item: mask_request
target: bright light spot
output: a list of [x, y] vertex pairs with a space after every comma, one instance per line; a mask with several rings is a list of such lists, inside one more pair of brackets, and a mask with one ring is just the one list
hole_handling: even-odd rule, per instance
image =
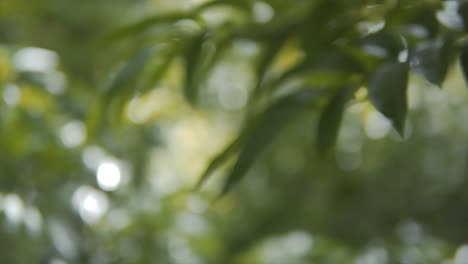
[[379, 22], [378, 22], [374, 24], [369, 24], [367, 31], [368, 34], [372, 34], [377, 32], [383, 29], [385, 25], [385, 21], [381, 21]]
[[376, 45], [366, 44], [368, 45], [363, 45], [363, 49], [367, 54], [372, 55], [379, 58], [384, 58], [388, 56], [388, 53], [386, 49], [382, 47]]
[[121, 209], [115, 209], [111, 211], [110, 211], [108, 215], [107, 219], [109, 226], [110, 226], [115, 229], [122, 229], [126, 227], [130, 222], [130, 218], [128, 214], [125, 210]]
[[428, 30], [423, 26], [415, 24], [413, 25], [409, 25], [406, 27], [406, 31], [411, 35], [418, 38], [424, 38], [428, 36], [429, 34]]
[[354, 264], [384, 264], [388, 263], [388, 253], [386, 249], [384, 248], [371, 248], [364, 254], [357, 258], [357, 259]]
[[225, 84], [220, 87], [218, 93], [218, 98], [219, 102], [225, 109], [232, 110], [238, 110], [245, 106], [246, 102], [247, 104], [248, 93], [245, 87], [238, 85], [231, 85]]
[[454, 260], [454, 264], [468, 264], [468, 245], [463, 245], [457, 249]]
[[49, 222], [47, 230], [48, 230], [54, 246], [61, 255], [70, 259], [75, 257], [77, 253], [76, 239], [75, 240], [76, 236], [72, 232], [68, 226], [59, 221], [54, 219]]
[[397, 233], [403, 243], [410, 244], [416, 244], [422, 241], [424, 235], [424, 231], [421, 225], [416, 222], [410, 221], [406, 221], [399, 225], [397, 229]]
[[178, 236], [173, 236], [168, 238], [168, 249], [170, 257], [172, 258], [175, 264], [200, 264], [201, 262], [199, 258], [194, 254], [185, 238]]
[[55, 52], [48, 50], [40, 48], [33, 47], [29, 47], [18, 50], [13, 56], [13, 63], [16, 69], [24, 71], [49, 72], [56, 68], [58, 64], [59, 58]]
[[391, 124], [390, 121], [377, 111], [372, 111], [368, 113], [365, 125], [365, 130], [368, 137], [372, 139], [379, 139], [383, 138], [389, 133], [391, 128]]
[[69, 122], [63, 126], [60, 130], [60, 137], [63, 143], [66, 147], [72, 148], [78, 146], [84, 142], [85, 138], [86, 128], [82, 121], [75, 120], [70, 122]]
[[294, 232], [292, 232], [285, 237], [284, 242], [284, 248], [293, 255], [296, 256], [303, 256], [307, 254], [309, 252], [313, 245], [313, 240], [311, 236], [307, 233], [298, 231]]
[[19, 100], [20, 100], [21, 94], [19, 89], [18, 86], [12, 84], [8, 84], [4, 89], [3, 94], [3, 98], [6, 104], [10, 106], [14, 106], [18, 104]]
[[24, 215], [24, 211], [25, 211], [23, 202], [19, 196], [15, 194], [8, 194], [4, 196], [3, 201], [3, 207], [7, 220], [14, 224], [18, 224], [19, 222], [23, 220]]
[[63, 73], [59, 72], [51, 72], [45, 76], [45, 88], [52, 94], [59, 94], [63, 93], [65, 89], [66, 79], [65, 75]]
[[447, 1], [443, 2], [444, 8], [443, 10], [436, 12], [436, 16], [440, 23], [451, 29], [459, 30], [463, 29], [463, 19], [458, 12], [459, 4], [457, 1]]
[[108, 156], [106, 152], [101, 148], [97, 146], [89, 146], [84, 149], [82, 153], [82, 160], [86, 167], [92, 170], [97, 170], [102, 161], [108, 159]]
[[274, 10], [268, 3], [262, 2], [255, 2], [253, 6], [253, 12], [254, 20], [259, 23], [264, 23], [268, 22], [273, 18], [274, 14]]
[[66, 264], [68, 263], [64, 261], [64, 260], [56, 258], [54, 258], [50, 260], [49, 263], [50, 264]]
[[313, 239], [308, 233], [300, 231], [295, 231], [297, 232], [292, 232], [281, 237], [276, 237], [270, 238], [263, 243], [261, 255], [262, 257], [263, 263], [274, 264], [291, 263], [305, 256], [310, 251], [313, 246]]
[[195, 33], [200, 32], [201, 28], [199, 24], [195, 21], [191, 19], [181, 19], [183, 20], [179, 20], [173, 25], [178, 29], [182, 31], [182, 32], [190, 34], [191, 33]]
[[401, 62], [406, 62], [408, 60], [409, 54], [408, 50], [406, 49], [404, 50], [402, 50], [398, 55], [398, 61]]
[[200, 235], [204, 233], [208, 230], [208, 225], [203, 217], [200, 216], [195, 214], [189, 213], [180, 213], [177, 217], [176, 219], [176, 223], [177, 229], [187, 234], [194, 235]]
[[121, 182], [121, 171], [118, 165], [118, 164], [111, 162], [105, 162], [101, 164], [100, 164], [97, 171], [97, 182], [100, 188], [106, 191], [112, 191], [116, 190], [119, 186]]
[[182, 183], [181, 180], [176, 174], [172, 168], [168, 166], [164, 166], [163, 164], [155, 165], [152, 164], [153, 170], [151, 171], [155, 171], [155, 176], [151, 178], [151, 182], [156, 191], [159, 196], [165, 196], [174, 193], [181, 188]]
[[34, 234], [38, 234], [41, 230], [42, 226], [42, 217], [38, 209], [34, 207], [31, 207], [26, 209], [24, 217], [24, 222], [26, 227], [30, 232]]
[[357, 29], [365, 35], [366, 35], [375, 33], [383, 29], [385, 25], [385, 21], [371, 22], [373, 21], [362, 21], [357, 24]]
[[72, 198], [72, 202], [74, 207], [78, 212], [80, 216], [86, 223], [93, 224], [97, 223], [101, 218], [108, 210], [108, 202], [107, 198], [105, 194], [91, 187], [87, 186], [80, 186], [75, 192]]
[[247, 56], [253, 56], [258, 53], [259, 49], [258, 44], [252, 41], [241, 40], [239, 41], [234, 42], [234, 47], [240, 51], [240, 53], [241, 53]]

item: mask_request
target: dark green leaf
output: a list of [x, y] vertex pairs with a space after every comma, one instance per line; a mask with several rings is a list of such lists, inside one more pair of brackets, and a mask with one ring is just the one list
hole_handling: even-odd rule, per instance
[[422, 75], [428, 81], [440, 87], [445, 79], [449, 67], [453, 57], [453, 40], [449, 38], [443, 40], [442, 39], [431, 41], [424, 42], [418, 45], [414, 51], [412, 59], [411, 65], [414, 71]]
[[253, 99], [255, 99], [257, 95], [261, 92], [261, 88], [262, 83], [265, 79], [267, 71], [278, 54], [286, 41], [286, 37], [284, 36], [278, 41], [271, 42], [266, 44], [262, 54], [258, 62], [256, 71], [257, 81], [256, 87], [254, 91]]
[[461, 49], [460, 54], [460, 62], [463, 73], [465, 80], [465, 82], [468, 82], [468, 45], [466, 45]]
[[227, 193], [235, 184], [239, 182], [262, 152], [272, 143], [276, 136], [287, 123], [296, 117], [302, 112], [308, 108], [314, 105], [319, 97], [323, 92], [323, 90], [313, 89], [308, 89], [299, 91], [283, 98], [274, 103], [258, 117], [258, 121], [255, 126], [245, 139], [245, 143], [240, 151], [239, 156], [232, 169], [228, 175], [222, 191], [221, 196]]
[[369, 92], [369, 98], [376, 109], [389, 119], [396, 130], [402, 135], [403, 135], [405, 121], [407, 110], [407, 88], [409, 67], [408, 63], [388, 62], [381, 65], [370, 79], [368, 88]]
[[318, 151], [321, 156], [325, 156], [331, 147], [335, 144], [338, 134], [346, 103], [351, 99], [353, 94], [355, 90], [355, 86], [346, 86], [339, 89], [330, 101], [323, 111], [320, 118], [318, 126], [317, 143]]
[[[234, 140], [222, 151], [213, 158], [208, 165], [205, 170], [200, 177], [199, 181], [197, 183], [195, 188], [198, 189], [203, 185], [211, 174], [217, 169], [221, 166], [239, 150], [241, 144], [244, 140], [246, 133], [242, 133]], [[243, 130], [246, 131], [248, 130]]]
[[461, 1], [461, 4], [460, 2], [458, 12], [463, 19], [464, 25], [464, 31], [467, 32], [468, 30], [468, 2], [466, 1]]
[[143, 20], [134, 23], [121, 28], [111, 33], [105, 37], [102, 43], [111, 43], [116, 40], [129, 36], [134, 36], [150, 28], [159, 24], [166, 23], [172, 23], [185, 18], [190, 18], [190, 14], [185, 12], [178, 12], [180, 13], [175, 13], [160, 15], [151, 16], [143, 19]]
[[397, 58], [400, 52], [404, 49], [404, 45], [400, 37], [392, 32], [382, 30], [376, 33], [367, 36], [361, 40], [361, 44], [364, 50], [370, 54], [375, 55], [379, 57], [384, 57]]
[[153, 55], [154, 49], [152, 46], [151, 48], [147, 48], [142, 50], [133, 57], [116, 75], [110, 83], [106, 91], [107, 97], [111, 98], [120, 93], [125, 91], [121, 91], [126, 87], [130, 87], [129, 86], [133, 80], [134, 81], [138, 73], [142, 71], [146, 63], [151, 57]]
[[203, 47], [205, 35], [204, 33], [201, 33], [192, 38], [186, 50], [185, 57], [185, 77], [184, 94], [186, 98], [190, 103], [194, 103], [197, 101], [198, 89], [198, 73], [200, 65], [201, 58]]

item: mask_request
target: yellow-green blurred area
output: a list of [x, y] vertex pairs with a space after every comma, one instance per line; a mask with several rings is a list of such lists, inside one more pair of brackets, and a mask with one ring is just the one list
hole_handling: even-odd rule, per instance
[[397, 0], [299, 0], [293, 1], [271, 0], [106, 0], [84, 1], [58, 0], [0, 0], [0, 264], [33, 263], [61, 264], [68, 263], [271, 264], [341, 263], [358, 264], [468, 264], [468, 92], [464, 77], [468, 71], [467, 25], [468, 7], [467, 1]]

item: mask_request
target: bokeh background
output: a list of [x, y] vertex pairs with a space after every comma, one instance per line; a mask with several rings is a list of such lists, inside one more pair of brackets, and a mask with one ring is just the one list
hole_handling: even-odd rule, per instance
[[[408, 116], [403, 137], [399, 135], [388, 120], [374, 108], [367, 98], [366, 85], [359, 87], [345, 112], [335, 147], [324, 158], [317, 154], [316, 139], [320, 112], [314, 109], [298, 116], [260, 153], [255, 153], [255, 161], [240, 182], [221, 198], [217, 196], [235, 157], [230, 158], [212, 174], [201, 188], [194, 188], [210, 160], [241, 132], [251, 112], [273, 98], [294, 90], [298, 82], [325, 84], [336, 82], [336, 75], [319, 74], [293, 79], [258, 101], [257, 107], [251, 104], [264, 56], [273, 57], [268, 46], [281, 41], [277, 37], [255, 42], [250, 37], [270, 31], [260, 25], [286, 24], [305, 8], [326, 1], [226, 1], [203, 10], [194, 19], [189, 13], [208, 1], [182, 0], [106, 0], [84, 1], [56, 0], [1, 0], [0, 6], [0, 263], [94, 263], [255, 264], [347, 263], [362, 264], [409, 263], [468, 264], [468, 185], [468, 94], [459, 60], [453, 59], [441, 88], [416, 73], [410, 73], [408, 91]], [[459, 11], [464, 1], [357, 1], [331, 1], [328, 17], [340, 17], [344, 9], [358, 19], [348, 35], [366, 36], [382, 29], [387, 17], [407, 30], [415, 42], [437, 37], [451, 30], [463, 36], [464, 21]], [[197, 52], [196, 41], [185, 54], [187, 34], [192, 40], [201, 29], [208, 28], [223, 49], [216, 63], [202, 62], [211, 67], [190, 67], [190, 55]], [[273, 76], [301, 59], [306, 52], [292, 36], [271, 63], [269, 74]], [[312, 45], [319, 54], [324, 49], [313, 45], [329, 35], [315, 31], [322, 25], [307, 25]], [[204, 76], [193, 81], [200, 87], [196, 96], [185, 88], [192, 71], [203, 72]], [[418, 10], [429, 11], [436, 24], [411, 22]], [[383, 59], [382, 47], [365, 44], [359, 46], [370, 56]], [[228, 37], [233, 28], [244, 35], [235, 39]], [[386, 16], [401, 2], [403, 12]], [[210, 51], [212, 43], [203, 43], [203, 49]], [[146, 60], [149, 45], [152, 56]]]

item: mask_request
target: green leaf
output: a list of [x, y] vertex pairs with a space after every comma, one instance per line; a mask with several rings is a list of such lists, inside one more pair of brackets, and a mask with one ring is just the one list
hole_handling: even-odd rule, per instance
[[240, 181], [260, 155], [273, 141], [282, 128], [306, 109], [314, 105], [319, 97], [323, 92], [323, 90], [317, 89], [309, 89], [299, 91], [280, 99], [274, 103], [254, 120], [258, 120], [251, 132], [246, 136], [245, 143], [241, 149], [238, 157], [232, 169], [228, 175], [220, 196], [222, 196], [231, 190], [232, 187]]
[[462, 47], [460, 53], [460, 62], [464, 77], [466, 82], [468, 83], [468, 45], [466, 45]]
[[234, 140], [222, 151], [213, 158], [208, 165], [205, 170], [200, 177], [200, 178], [196, 185], [195, 189], [199, 189], [206, 181], [211, 174], [222, 165], [238, 151], [241, 146], [241, 144], [244, 140], [247, 133], [244, 132], [248, 130], [243, 130], [243, 132]]
[[317, 143], [318, 151], [321, 156], [325, 156], [331, 147], [335, 144], [338, 134], [346, 104], [352, 97], [356, 86], [348, 86], [340, 88], [332, 98], [321, 114], [318, 126]]
[[192, 38], [186, 50], [185, 57], [185, 77], [184, 94], [186, 98], [189, 102], [193, 104], [197, 101], [198, 89], [199, 82], [198, 75], [202, 54], [205, 35], [204, 33], [201, 33]]
[[414, 71], [422, 75], [426, 80], [440, 87], [444, 80], [453, 57], [453, 41], [451, 37], [448, 38], [424, 42], [417, 46], [413, 53], [411, 65]]
[[120, 93], [125, 92], [123, 88], [128, 88], [131, 83], [135, 80], [137, 74], [142, 71], [146, 63], [151, 57], [153, 54], [155, 49], [152, 47], [146, 48], [142, 50], [133, 57], [116, 75], [113, 79], [108, 86], [106, 90], [106, 96], [111, 98]]
[[371, 54], [374, 52], [378, 57], [384, 57], [397, 58], [399, 54], [405, 47], [400, 36], [389, 31], [382, 30], [376, 33], [371, 34], [365, 37], [360, 41], [365, 51]]
[[258, 62], [256, 72], [257, 82], [252, 99], [253, 98], [254, 100], [259, 96], [262, 91], [262, 84], [265, 80], [266, 75], [271, 65], [274, 61], [284, 45], [287, 39], [286, 35], [279, 38], [279, 41], [272, 41], [266, 44]]
[[186, 18], [191, 18], [190, 13], [184, 12], [180, 12], [176, 13], [173, 13], [161, 15], [156, 15], [148, 17], [134, 23], [125, 26], [115, 31], [104, 37], [102, 44], [112, 43], [112, 42], [123, 38], [128, 36], [131, 37], [159, 24], [173, 23], [179, 20]]
[[408, 75], [409, 67], [408, 63], [388, 62], [381, 65], [376, 71], [370, 79], [368, 87], [370, 100], [376, 109], [389, 119], [394, 127], [399, 133], [401, 135], [403, 135], [405, 120], [407, 112], [407, 93]]

